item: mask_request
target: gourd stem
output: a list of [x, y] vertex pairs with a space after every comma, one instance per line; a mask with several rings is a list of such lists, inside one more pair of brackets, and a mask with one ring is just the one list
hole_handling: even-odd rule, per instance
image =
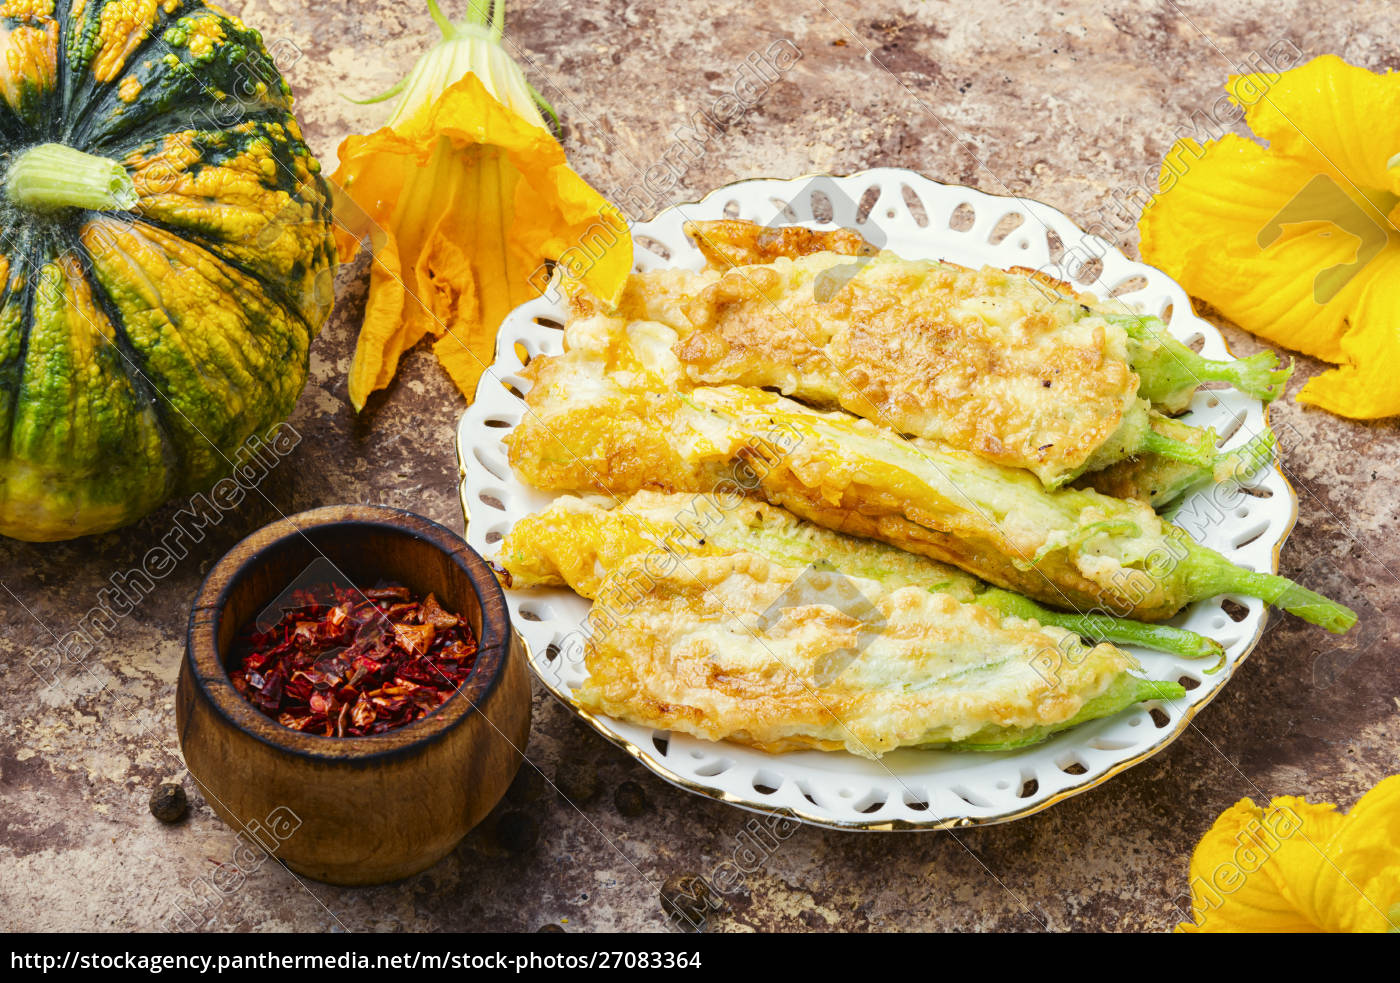
[[19, 154], [4, 177], [5, 193], [12, 202], [24, 208], [48, 211], [65, 208], [105, 210], [128, 210], [140, 200], [132, 180], [124, 167], [115, 161], [86, 153], [62, 144], [47, 143], [35, 146]]

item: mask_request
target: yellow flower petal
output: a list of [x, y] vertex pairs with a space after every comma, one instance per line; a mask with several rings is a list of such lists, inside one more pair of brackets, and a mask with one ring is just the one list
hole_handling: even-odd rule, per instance
[[1286, 870], [1291, 894], [1296, 897], [1298, 907], [1324, 929], [1335, 932], [1384, 932], [1390, 928], [1388, 911], [1400, 898], [1400, 776], [1391, 776], [1372, 789], [1323, 838], [1321, 828], [1306, 827], [1311, 844], [1291, 840], [1275, 859], [1279, 867]]
[[1316, 273], [1350, 263], [1357, 252], [1355, 240], [1341, 235], [1326, 221], [1276, 221], [1281, 212], [1316, 176], [1297, 161], [1274, 156], [1260, 146], [1232, 134], [1203, 148], [1193, 140], [1181, 140], [1168, 155], [1162, 171], [1163, 192], [1145, 211], [1139, 223], [1142, 256], [1237, 323], [1287, 347], [1334, 362], [1343, 359], [1339, 341], [1355, 289], [1350, 282], [1324, 303], [1318, 300], [1330, 284], [1318, 283]]
[[1389, 71], [1381, 75], [1349, 64], [1335, 55], [1323, 55], [1272, 80], [1259, 74], [1232, 76], [1227, 87], [1233, 99], [1245, 109], [1246, 121], [1253, 133], [1268, 142], [1272, 153], [1307, 162], [1314, 171], [1331, 173], [1341, 183], [1363, 189], [1383, 189], [1400, 194], [1400, 172], [1388, 169], [1389, 160], [1400, 151], [1400, 74]]
[[1386, 368], [1400, 359], [1400, 328], [1396, 316], [1395, 274], [1400, 270], [1400, 73], [1376, 74], [1327, 55], [1274, 78], [1258, 74], [1231, 77], [1228, 88], [1233, 100], [1246, 108], [1246, 121], [1268, 149], [1232, 134], [1203, 147], [1188, 139], [1176, 144], [1164, 164], [1159, 195], [1140, 220], [1143, 256], [1249, 331], [1299, 351], [1343, 366], [1308, 383], [1298, 399], [1353, 418], [1377, 418], [1400, 414], [1400, 378]]
[[[485, 165], [479, 192], [486, 212], [496, 214], [491, 201], [502, 200], [501, 228], [477, 226], [479, 247], [500, 244], [501, 254], [527, 275], [536, 272], [546, 260], [570, 263], [585, 286], [607, 303], [617, 302], [633, 260], [624, 216], [569, 168], [563, 150], [550, 134], [504, 108], [474, 75], [468, 74], [444, 92], [439, 100], [413, 117], [400, 131], [407, 140], [420, 143], [438, 136], [448, 137], [459, 151], [476, 145], [488, 153], [480, 157], [467, 156], [466, 163], [498, 166], [498, 174]], [[489, 304], [483, 303], [483, 318], [490, 323]], [[474, 257], [482, 253], [479, 248], [471, 250]]]
[[1255, 806], [1251, 800], [1245, 798], [1223, 813], [1202, 839], [1190, 861], [1193, 923], [1178, 924], [1177, 931], [1215, 933], [1313, 931], [1315, 927], [1297, 912], [1281, 894], [1275, 882], [1262, 869], [1281, 838], [1275, 827], [1278, 818]]
[[1247, 798], [1223, 813], [1199, 844], [1191, 860], [1192, 922], [1176, 926], [1179, 932], [1286, 931], [1382, 932], [1393, 928], [1390, 914], [1400, 902], [1400, 775], [1384, 779], [1345, 816], [1330, 804], [1314, 804], [1292, 796], [1274, 798], [1267, 809], [1259, 809]]
[[1298, 916], [1310, 925], [1309, 931], [1322, 931], [1323, 922], [1310, 899], [1309, 877], [1316, 864], [1325, 861], [1323, 848], [1345, 821], [1345, 816], [1332, 803], [1311, 803], [1300, 797], [1285, 796], [1272, 799], [1268, 811], [1273, 820], [1272, 826], [1282, 833], [1270, 851], [1262, 872], [1270, 878], [1279, 897]]
[[[379, 214], [363, 211], [369, 221], [374, 252], [369, 296], [349, 380], [351, 403], [359, 410], [372, 392], [389, 385], [402, 355], [434, 327], [435, 319], [424, 266], [432, 257], [423, 249], [452, 194], [451, 181], [457, 175], [450, 143], [433, 144], [425, 162], [419, 162], [418, 148], [386, 129], [365, 138], [357, 138], [358, 150], [343, 167], [347, 189], [371, 187], [389, 192], [371, 202]], [[342, 254], [353, 256], [360, 243], [337, 242]], [[362, 161], [368, 165], [362, 172], [354, 169], [353, 165]]]
[[1400, 356], [1400, 253], [1388, 253], [1366, 270], [1364, 289], [1349, 318], [1350, 325], [1341, 341], [1342, 366], [1311, 379], [1298, 394], [1298, 400], [1353, 419], [1377, 419], [1400, 414], [1400, 378], [1395, 363]]
[[632, 263], [631, 241], [621, 214], [568, 168], [563, 149], [546, 131], [503, 107], [474, 75], [468, 74], [396, 128], [347, 139], [341, 146], [341, 166], [332, 177], [352, 204], [337, 238], [342, 258], [353, 258], [366, 226], [374, 230], [375, 258], [366, 313], [351, 374], [351, 401], [359, 410], [371, 392], [388, 384], [403, 353], [429, 332], [438, 338], [433, 347], [459, 389], [470, 399], [482, 372], [494, 357], [494, 338], [502, 319], [513, 308], [537, 295], [550, 264], [557, 263], [607, 302], [618, 298]]
[[397, 241], [377, 232], [373, 238], [381, 243], [375, 250], [364, 317], [349, 377], [349, 393], [356, 410], [361, 409], [369, 394], [388, 385], [394, 375], [400, 356], [421, 338], [426, 328], [421, 319], [408, 316], [405, 310], [407, 295], [403, 287], [404, 278]]
[[433, 350], [441, 365], [461, 391], [474, 391], [483, 371], [483, 364], [490, 365], [494, 353], [488, 351], [483, 356], [481, 340], [448, 332], [433, 342]]

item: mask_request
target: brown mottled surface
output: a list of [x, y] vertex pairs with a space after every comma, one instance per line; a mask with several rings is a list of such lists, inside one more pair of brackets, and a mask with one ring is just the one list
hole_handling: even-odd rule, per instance
[[[1216, 98], [1230, 64], [1285, 38], [1309, 56], [1333, 51], [1369, 68], [1400, 67], [1391, 42], [1400, 32], [1400, 9], [1378, 1], [1320, 8], [1296, 1], [1171, 4], [1026, 2], [1013, 14], [979, 2], [733, 2], [522, 3], [511, 3], [508, 43], [567, 121], [566, 145], [579, 172], [606, 192], [620, 195], [672, 146], [676, 129], [730, 88], [746, 55], [788, 36], [803, 52], [796, 66], [686, 168], [666, 197], [681, 202], [737, 178], [898, 165], [993, 192], [1026, 194], [1056, 205], [1082, 223], [1121, 228], [1130, 249], [1139, 178]], [[1092, 791], [1026, 820], [958, 835], [852, 835], [805, 828], [790, 836], [728, 900], [713, 929], [1165, 929], [1178, 919], [1190, 848], [1218, 812], [1241, 797], [1299, 793], [1348, 805], [1400, 761], [1400, 674], [1395, 671], [1400, 437], [1393, 424], [1357, 425], [1305, 410], [1286, 399], [1274, 415], [1303, 434], [1287, 461], [1301, 493], [1300, 522], [1283, 555], [1284, 572], [1363, 606], [1364, 627], [1340, 643], [1293, 619], [1278, 621], [1228, 688], [1167, 752]], [[121, 533], [49, 547], [0, 542], [0, 578], [21, 603], [0, 594], [0, 724], [0, 928], [126, 931], [159, 928], [176, 897], [230, 856], [234, 840], [189, 782], [191, 818], [171, 829], [152, 820], [145, 803], [156, 783], [182, 777], [171, 705], [187, 607], [208, 565], [243, 535], [282, 514], [332, 502], [377, 502], [414, 509], [460, 530], [452, 431], [464, 403], [427, 353], [410, 354], [396, 383], [357, 420], [348, 407], [344, 381], [366, 289], [364, 260], [340, 274], [338, 312], [312, 350], [312, 378], [292, 421], [306, 439], [251, 498], [140, 603], [97, 657], [45, 689], [25, 665], [48, 631], [66, 632], [112, 574], [130, 569], [173, 522], [170, 508]], [[707, 872], [733, 854], [750, 815], [672, 789], [574, 723], [567, 712], [539, 693], [528, 757], [552, 778], [572, 754], [597, 764], [599, 795], [570, 805], [536, 779], [519, 787], [505, 807], [533, 814], [541, 832], [534, 850], [508, 856], [486, 823], [436, 868], [403, 883], [363, 891], [301, 883], [270, 863], [208, 909], [204, 929], [519, 930], [566, 918], [569, 930], [664, 929], [656, 887], [673, 872]], [[272, 43], [292, 41], [302, 52], [289, 73], [312, 144], [329, 166], [342, 134], [378, 123], [388, 110], [345, 102], [387, 88], [435, 33], [417, 0], [308, 4], [298, 0], [229, 2]], [[629, 778], [644, 786], [652, 808], [638, 819], [620, 816], [612, 792]], [[1256, 351], [1253, 340], [1226, 327], [1237, 353]], [[1290, 392], [1319, 367], [1303, 360]]]

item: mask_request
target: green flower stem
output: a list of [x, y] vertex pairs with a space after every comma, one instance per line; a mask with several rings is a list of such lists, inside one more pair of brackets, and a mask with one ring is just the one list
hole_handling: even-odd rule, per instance
[[1140, 378], [1139, 394], [1156, 405], [1178, 410], [1201, 383], [1209, 381], [1226, 382], [1239, 391], [1258, 399], [1270, 401], [1281, 395], [1293, 368], [1281, 368], [1278, 356], [1271, 352], [1262, 352], [1244, 359], [1221, 361], [1205, 358], [1172, 337], [1159, 318], [1133, 315], [1103, 314], [1105, 320], [1124, 327], [1131, 341], [1130, 362]]
[[1256, 398], [1267, 401], [1273, 400], [1282, 394], [1284, 384], [1291, 375], [1293, 367], [1280, 367], [1279, 357], [1273, 352], [1266, 351], [1240, 359], [1225, 361], [1209, 360], [1195, 354], [1197, 373], [1202, 380], [1226, 382], [1239, 391]]
[[[430, 15], [439, 28], [445, 38], [452, 39], [455, 34], [455, 29], [450, 19], [445, 16], [436, 0], [427, 0], [426, 4]], [[476, 4], [469, 2], [468, 9], [468, 21], [474, 20], [477, 14]]]
[[5, 192], [11, 201], [23, 208], [39, 211], [51, 211], [66, 208], [102, 210], [128, 210], [139, 200], [132, 178], [117, 161], [88, 154], [62, 144], [47, 143], [38, 145], [20, 153], [5, 175]]
[[1277, 452], [1277, 440], [1272, 430], [1266, 430], [1253, 437], [1243, 445], [1232, 451], [1220, 455], [1213, 465], [1213, 478], [1220, 483], [1231, 480], [1241, 481], [1250, 477], [1263, 467], [1273, 462]]
[[1145, 475], [1141, 483], [1143, 487], [1152, 489], [1150, 493], [1151, 505], [1160, 512], [1174, 504], [1185, 492], [1203, 482], [1210, 481], [1219, 484], [1230, 482], [1242, 483], [1274, 460], [1276, 440], [1272, 431], [1263, 431], [1237, 449], [1223, 453], [1217, 452], [1211, 466], [1205, 468], [1173, 462], [1157, 462], [1150, 475]]
[[1007, 616], [1017, 617], [1063, 628], [1091, 640], [1133, 645], [1176, 654], [1189, 658], [1223, 658], [1224, 650], [1220, 643], [1191, 631], [1164, 625], [1148, 623], [1101, 614], [1068, 614], [1048, 609], [1021, 595], [998, 588], [990, 588], [977, 595], [975, 602]]
[[1167, 681], [1142, 679], [1131, 676], [1124, 676], [1110, 686], [1105, 693], [1088, 701], [1074, 717], [1059, 724], [1017, 729], [989, 726], [964, 740], [946, 745], [949, 750], [992, 752], [1013, 750], [1041, 742], [1057, 733], [1086, 721], [1111, 716], [1137, 703], [1154, 700], [1163, 701], [1181, 698], [1187, 692], [1180, 684]]
[[1230, 592], [1255, 597], [1333, 633], [1344, 633], [1356, 623], [1358, 617], [1351, 609], [1278, 575], [1247, 570], [1236, 566], [1215, 552], [1202, 547], [1193, 548], [1184, 562], [1188, 564], [1193, 601]]
[[1193, 465], [1202, 469], [1213, 469], [1218, 456], [1208, 449], [1192, 445], [1163, 435], [1154, 430], [1148, 429], [1139, 448], [1142, 452], [1153, 453], [1168, 459]]
[[529, 122], [546, 128], [546, 115], [558, 130], [558, 115], [552, 106], [529, 82], [503, 45], [505, 10], [504, 0], [472, 0], [467, 4], [466, 17], [455, 22], [445, 15], [437, 0], [425, 0], [428, 12], [443, 37], [420, 57], [408, 75], [386, 91], [364, 100], [347, 100], [359, 104], [371, 104], [401, 96], [387, 124], [392, 128], [441, 96], [445, 90], [469, 74], [474, 75], [494, 98]]

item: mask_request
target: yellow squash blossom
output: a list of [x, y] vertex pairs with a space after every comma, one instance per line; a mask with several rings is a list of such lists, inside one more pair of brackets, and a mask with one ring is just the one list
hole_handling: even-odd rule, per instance
[[1400, 414], [1400, 229], [1400, 73], [1375, 74], [1331, 56], [1323, 56], [1281, 75], [1232, 75], [1226, 89], [1255, 135], [1268, 143], [1267, 147], [1230, 133], [1203, 146], [1190, 138], [1177, 142], [1162, 165], [1161, 192], [1139, 220], [1142, 256], [1244, 328], [1279, 344], [1340, 366], [1309, 381], [1297, 399], [1352, 418], [1379, 418]]
[[1197, 846], [1190, 865], [1193, 921], [1176, 926], [1179, 932], [1371, 932], [1400, 931], [1400, 778], [1399, 774], [1383, 780], [1344, 815], [1332, 804], [1313, 804], [1293, 796], [1274, 798], [1265, 810], [1245, 798], [1223, 813]]
[[469, 400], [483, 371], [494, 359], [495, 335], [506, 313], [540, 293], [552, 263], [608, 302], [616, 301], [632, 264], [632, 245], [623, 216], [569, 168], [562, 148], [546, 129], [535, 101], [543, 102], [501, 46], [503, 3], [497, 0], [488, 13], [474, 4], [466, 21], [451, 24], [432, 0], [428, 8], [444, 37], [389, 94], [402, 93], [389, 125], [371, 134], [349, 136], [340, 147], [340, 167], [331, 177], [336, 197], [337, 243], [342, 263], [351, 260], [367, 236], [374, 253], [367, 304], [349, 381], [351, 403], [359, 411], [371, 393], [391, 382], [402, 354], [430, 334], [435, 355]]

